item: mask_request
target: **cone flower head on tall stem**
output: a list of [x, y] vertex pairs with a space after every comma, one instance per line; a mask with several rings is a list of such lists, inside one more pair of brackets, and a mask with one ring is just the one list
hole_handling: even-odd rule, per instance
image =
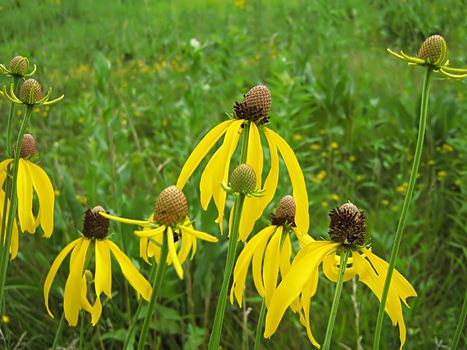
[[20, 78], [25, 78], [34, 75], [37, 69], [36, 65], [33, 66], [33, 70], [28, 73], [29, 66], [29, 62], [28, 58], [21, 56], [14, 56], [8, 65], [8, 67], [0, 63], [0, 73], [9, 76]]
[[217, 242], [218, 238], [203, 232], [195, 230], [188, 216], [188, 204], [185, 196], [182, 191], [175, 186], [169, 186], [160, 193], [156, 201], [155, 210], [148, 220], [136, 220], [117, 217], [101, 211], [99, 214], [108, 219], [124, 223], [137, 225], [143, 228], [134, 232], [140, 239], [140, 256], [148, 263], [150, 263], [149, 258], [154, 257], [156, 263], [160, 263], [160, 254], [164, 235], [166, 236], [169, 252], [166, 263], [168, 265], [173, 265], [180, 279], [183, 279], [183, 272], [182, 265], [186, 260], [191, 252], [191, 260], [194, 256], [197, 248], [197, 238], [210, 242]]
[[[364, 213], [349, 201], [330, 212], [329, 240], [313, 240], [309, 235], [302, 238], [303, 245], [295, 257], [287, 273], [273, 293], [270, 300], [266, 320], [264, 337], [269, 338], [275, 333], [286, 310], [289, 306], [296, 312], [298, 303], [299, 308], [300, 322], [305, 326], [309, 339], [313, 345], [319, 348], [320, 346], [312, 334], [310, 324], [310, 308], [311, 298], [316, 294], [319, 276], [319, 266], [323, 263], [323, 273], [330, 281], [337, 282], [340, 265], [340, 256], [346, 250], [351, 253], [343, 277], [345, 282], [358, 275], [359, 281], [368, 286], [380, 301], [388, 268], [388, 263], [374, 254], [365, 243], [366, 227]], [[398, 325], [399, 329], [400, 346], [401, 350], [406, 340], [406, 329], [403, 317], [401, 300], [407, 306], [406, 299], [417, 295], [411, 284], [398, 272], [394, 270], [386, 310], [394, 326]]]
[[[110, 300], [112, 296], [112, 272], [111, 255], [114, 256], [123, 274], [129, 283], [145, 300], [149, 300], [153, 289], [149, 283], [120, 248], [108, 238], [109, 220], [99, 214], [107, 212], [100, 205], [86, 211], [84, 217], [82, 236], [68, 244], [58, 255], [53, 262], [46, 278], [43, 289], [45, 306], [50, 316], [54, 317], [49, 307], [49, 294], [54, 279], [65, 258], [70, 254], [70, 261], [69, 274], [66, 281], [64, 292], [64, 315], [70, 326], [77, 326], [80, 309], [88, 312], [91, 316], [91, 322], [93, 326], [97, 324], [102, 313], [101, 296], [103, 292]], [[94, 259], [95, 270], [93, 282], [94, 286], [94, 303], [88, 299], [88, 283], [91, 278], [87, 267]]]
[[397, 58], [414, 65], [429, 66], [433, 71], [441, 73], [444, 76], [455, 79], [462, 79], [467, 77], [467, 68], [455, 68], [449, 67], [449, 60], [446, 60], [447, 50], [447, 45], [445, 39], [439, 35], [432, 35], [423, 42], [420, 48], [417, 56], [410, 56], [401, 51], [399, 54], [387, 48], [388, 52]]
[[52, 92], [52, 88], [49, 88], [48, 92], [44, 95], [40, 84], [36, 79], [30, 78], [23, 82], [20, 89], [19, 98], [15, 93], [13, 84], [10, 85], [9, 92], [5, 85], [3, 88], [3, 95], [11, 102], [17, 104], [21, 104], [29, 106], [35, 106], [50, 105], [55, 103], [63, 99], [65, 95], [63, 95], [53, 100], [49, 100]]
[[[239, 230], [239, 240], [246, 241], [254, 225], [273, 198], [277, 187], [279, 175], [279, 153], [282, 157], [289, 175], [297, 207], [296, 220], [296, 225], [301, 232], [307, 232], [309, 226], [308, 197], [303, 174], [298, 161], [292, 149], [283, 138], [266, 126], [270, 119], [270, 114], [272, 100], [270, 90], [264, 85], [257, 85], [245, 94], [243, 101], [234, 105], [234, 114], [231, 120], [223, 121], [208, 132], [194, 149], [183, 166], [176, 185], [179, 189], [183, 189], [189, 179], [201, 162], [216, 145], [219, 140], [224, 137], [222, 144], [212, 155], [202, 173], [200, 184], [200, 197], [202, 208], [206, 211], [212, 198], [218, 212], [217, 221], [221, 233], [223, 232], [226, 194], [222, 185], [228, 183], [229, 169], [240, 139], [243, 135], [242, 162], [251, 166], [255, 173], [257, 179], [256, 188], [263, 190], [261, 198], [254, 196], [245, 198]], [[270, 163], [270, 168], [263, 184], [263, 147], [261, 134], [265, 139], [269, 149]]]

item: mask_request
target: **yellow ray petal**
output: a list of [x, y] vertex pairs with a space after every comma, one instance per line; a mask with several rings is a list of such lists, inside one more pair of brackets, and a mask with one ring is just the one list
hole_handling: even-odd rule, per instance
[[38, 166], [31, 162], [27, 162], [30, 172], [33, 186], [36, 191], [39, 200], [40, 210], [38, 216], [42, 228], [44, 232], [45, 237], [50, 237], [53, 231], [54, 223], [54, 190], [51, 182], [45, 171]]
[[8, 165], [9, 164], [14, 160], [12, 159], [6, 159], [0, 163], [0, 189], [2, 188], [6, 178], [7, 174], [6, 170]]
[[[233, 274], [233, 279], [230, 296], [230, 301], [233, 305], [235, 296], [240, 307], [242, 306], [243, 291], [245, 286], [246, 277], [248, 272], [248, 268], [255, 252], [257, 251], [259, 245], [263, 246], [262, 250], [264, 251], [264, 249], [270, 236], [275, 232], [276, 228], [275, 226], [268, 226], [257, 234], [246, 244], [237, 258]], [[261, 275], [261, 264], [260, 266], [259, 277], [261, 280], [259, 283], [263, 290], [263, 286]]]
[[248, 146], [246, 162], [248, 164], [253, 168], [257, 177], [257, 184], [256, 188], [261, 188], [262, 182], [263, 160], [263, 153], [260, 135], [257, 127], [255, 123], [250, 123], [248, 139]]
[[149, 239], [147, 238], [141, 238], [139, 243], [140, 253], [139, 253], [141, 258], [142, 257], [145, 262], [151, 265], [148, 258], [148, 249]]
[[172, 228], [169, 226], [167, 229], [168, 250], [171, 259], [174, 267], [180, 279], [183, 279], [183, 270], [179, 261], [174, 243], [174, 238]]
[[264, 256], [263, 265], [263, 276], [265, 295], [265, 299], [266, 305], [268, 307], [271, 296], [277, 285], [277, 281], [279, 272], [280, 258], [280, 247], [282, 236], [283, 227], [279, 226], [267, 245]]
[[84, 239], [82, 238], [78, 238], [67, 245], [57, 256], [53, 262], [45, 280], [44, 285], [43, 291], [44, 295], [44, 301], [47, 311], [52, 318], [54, 317], [49, 308], [48, 297], [51, 286], [57, 272], [64, 259], [74, 247]]
[[217, 167], [218, 159], [221, 157], [224, 150], [221, 146], [214, 154], [208, 162], [201, 176], [200, 181], [200, 200], [203, 210], [207, 210], [210, 201], [213, 195], [213, 179], [215, 172], [220, 170]]
[[[18, 252], [19, 244], [19, 238], [17, 224], [15, 219], [15, 221], [13, 225], [11, 240], [10, 249], [10, 260], [14, 260], [16, 257]], [[0, 218], [1, 220], [1, 215]]]
[[195, 237], [189, 234], [184, 234], [182, 230], [182, 234], [181, 235], [179, 231], [178, 233], [179, 237], [179, 242], [181, 237], [181, 247], [178, 253], [178, 260], [179, 260], [181, 264], [183, 264], [187, 258], [191, 249], [192, 249], [193, 245], [193, 241], [197, 240], [196, 239]]
[[96, 261], [95, 276], [95, 285], [96, 295], [99, 296], [103, 291], [111, 299], [111, 286], [112, 282], [111, 261], [110, 251], [108, 246], [105, 241], [95, 240], [95, 257]]
[[277, 226], [270, 226], [271, 230], [269, 235], [264, 237], [258, 245], [253, 254], [252, 265], [252, 272], [253, 280], [255, 287], [257, 291], [260, 296], [264, 297], [265, 293], [265, 289], [262, 272], [263, 268], [263, 264], [264, 252], [268, 243], [270, 236], [277, 230]]
[[85, 274], [83, 274], [82, 279], [81, 302], [81, 308], [85, 310], [87, 312], [91, 314], [91, 323], [94, 327], [96, 325], [101, 315], [102, 311], [102, 307], [99, 296], [96, 297], [96, 300], [94, 306], [90, 303], [87, 297], [87, 283]]
[[138, 271], [131, 261], [129, 257], [124, 254], [116, 244], [111, 241], [107, 239], [108, 240], [102, 240], [101, 243], [106, 244], [116, 259], [121, 269], [123, 274], [129, 283], [137, 292], [141, 294], [144, 299], [148, 301], [150, 298], [152, 291], [152, 287], [142, 274]]
[[27, 163], [24, 159], [20, 159], [19, 162], [18, 175], [17, 186], [18, 208], [18, 213], [20, 225], [22, 231], [27, 231], [33, 233], [35, 232], [35, 222], [32, 211], [33, 195], [33, 189], [31, 177]]
[[264, 131], [268, 144], [270, 155], [271, 168], [267, 177], [264, 184], [264, 192], [262, 198], [260, 209], [262, 213], [273, 198], [276, 191], [278, 182], [279, 174], [279, 160], [277, 148], [276, 144], [274, 142], [273, 137], [271, 138], [269, 129], [265, 127]]
[[64, 294], [64, 310], [65, 318], [68, 322], [70, 326], [76, 326], [78, 320], [81, 303], [81, 286], [86, 254], [90, 243], [90, 239], [81, 239], [79, 245], [75, 248], [71, 254], [70, 263], [70, 271], [65, 285]]
[[308, 207], [309, 209], [307, 190], [303, 174], [297, 159], [293, 151], [283, 138], [276, 133], [269, 129], [269, 133], [272, 139], [278, 148], [281, 155], [284, 161], [290, 177], [293, 189], [293, 196], [296, 203], [296, 211], [295, 222], [299, 231], [304, 233], [308, 232], [309, 226], [309, 216]]
[[316, 245], [317, 249], [308, 249], [308, 253], [298, 260], [294, 260], [288, 273], [274, 292], [271, 299], [266, 317], [264, 337], [269, 338], [276, 330], [287, 308], [297, 297], [303, 290], [306, 283], [311, 277], [325, 256], [335, 249], [335, 245], [328, 242], [328, 245]]
[[216, 237], [200, 231], [194, 230], [194, 229], [187, 226], [180, 226], [180, 228], [183, 234], [186, 234], [191, 235], [197, 238], [210, 242], [218, 242], [218, 238]]
[[[324, 259], [323, 264], [323, 272], [326, 277], [333, 282], [337, 282], [339, 272], [340, 262], [340, 255], [334, 254], [329, 255]], [[344, 282], [351, 280], [355, 275], [356, 271], [352, 264], [353, 261], [351, 257], [348, 260], [347, 267], [344, 273]]]
[[154, 229], [150, 229], [138, 230], [134, 231], [134, 234], [142, 238], [151, 238], [160, 234], [163, 233], [166, 227], [165, 224]]
[[[307, 282], [303, 290], [300, 300], [302, 305], [303, 311], [303, 317], [301, 321], [304, 325], [306, 329], [308, 338], [312, 344], [318, 348], [320, 348], [319, 344], [314, 337], [311, 330], [310, 319], [310, 309], [311, 299], [316, 293], [318, 282], [319, 273], [318, 266], [312, 274], [310, 278]], [[335, 254], [331, 250], [331, 255]]]
[[100, 212], [99, 214], [104, 217], [110, 220], [116, 221], [118, 222], [130, 224], [142, 226], [147, 226], [151, 224], [151, 222], [149, 221], [136, 220], [132, 219], [123, 218], [115, 216], [109, 214], [104, 212]]
[[282, 279], [286, 274], [287, 274], [290, 269], [290, 261], [292, 254], [292, 246], [289, 234], [286, 234], [283, 240], [282, 245], [280, 249], [280, 271]]
[[176, 185], [178, 189], [182, 190], [188, 179], [192, 174], [201, 161], [211, 149], [214, 145], [226, 131], [229, 126], [233, 123], [233, 120], [229, 120], [221, 123], [209, 131], [198, 144], [192, 152], [186, 161], [181, 171], [178, 179]]

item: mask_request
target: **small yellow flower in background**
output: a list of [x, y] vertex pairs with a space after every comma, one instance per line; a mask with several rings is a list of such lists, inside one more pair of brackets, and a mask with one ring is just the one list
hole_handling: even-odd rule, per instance
[[[310, 324], [310, 303], [317, 290], [319, 275], [319, 266], [323, 263], [323, 273], [330, 280], [336, 283], [339, 271], [340, 255], [345, 250], [350, 250], [352, 255], [348, 260], [346, 269], [344, 273], [344, 281], [348, 281], [358, 274], [360, 282], [368, 286], [380, 301], [388, 268], [388, 263], [374, 254], [365, 244], [366, 226], [364, 214], [353, 204], [349, 202], [331, 211], [329, 233], [331, 241], [315, 241], [310, 237], [305, 237], [302, 247], [294, 259], [289, 271], [272, 295], [267, 312], [264, 337], [269, 338], [274, 334], [287, 308], [298, 300], [301, 306], [300, 318], [301, 323], [305, 325], [309, 339], [313, 345], [319, 348], [320, 346], [312, 334]], [[398, 272], [394, 270], [385, 311], [388, 313], [394, 326], [399, 325], [400, 348], [402, 349], [406, 339], [406, 329], [403, 317], [401, 301], [407, 305], [406, 298], [418, 296], [410, 283]]]
[[365, 176], [360, 174], [359, 174], [355, 176], [356, 181], [361, 181], [365, 179]]
[[386, 199], [382, 199], [381, 202], [382, 205], [387, 206], [388, 206], [390, 202], [388, 202], [390, 201]]
[[462, 69], [449, 67], [449, 60], [446, 60], [447, 46], [445, 39], [439, 35], [433, 35], [425, 40], [419, 50], [417, 57], [409, 56], [402, 51], [398, 54], [389, 49], [386, 50], [394, 56], [404, 61], [414, 65], [429, 66], [431, 67], [433, 71], [438, 72], [447, 77], [457, 79], [461, 79], [467, 77], [467, 69]]
[[[149, 300], [153, 289], [149, 283], [117, 245], [107, 238], [109, 224], [109, 220], [101, 216], [105, 211], [102, 207], [98, 206], [85, 212], [82, 236], [67, 245], [58, 255], [52, 264], [44, 284], [44, 302], [50, 317], [54, 317], [49, 308], [48, 298], [51, 286], [57, 272], [67, 255], [71, 252], [69, 273], [64, 290], [64, 315], [70, 326], [76, 326], [81, 308], [91, 314], [91, 322], [93, 326], [99, 321], [102, 311], [101, 294], [104, 293], [108, 298], [112, 298], [111, 286], [112, 282], [111, 261], [111, 255], [114, 256], [128, 282], [145, 300]], [[86, 268], [88, 250], [94, 252], [95, 271], [94, 280], [95, 300], [93, 305], [88, 299], [87, 294], [88, 288]]]
[[443, 170], [442, 170], [438, 172], [437, 175], [437, 176], [439, 180], [444, 180], [442, 179], [446, 178], [447, 174], [447, 172]]
[[180, 279], [183, 279], [183, 270], [181, 265], [185, 262], [191, 250], [191, 259], [195, 255], [197, 247], [197, 238], [210, 242], [218, 242], [217, 238], [208, 234], [194, 229], [188, 217], [188, 204], [185, 195], [175, 186], [170, 186], [161, 192], [156, 201], [154, 214], [146, 221], [127, 219], [113, 216], [101, 211], [103, 217], [119, 222], [138, 225], [144, 228], [134, 232], [140, 239], [140, 256], [149, 264], [149, 257], [154, 257], [157, 264], [159, 264], [160, 253], [164, 235], [165, 235], [168, 243], [168, 255], [166, 263], [173, 266]]
[[356, 156], [352, 155], [350, 155], [349, 160], [349, 161], [353, 162], [356, 161]]
[[[266, 306], [268, 305], [273, 292], [277, 286], [279, 276], [279, 272], [282, 277], [286, 275], [290, 268], [290, 262], [292, 251], [291, 235], [292, 231], [300, 241], [303, 235], [296, 229], [294, 221], [296, 208], [293, 197], [289, 195], [284, 197], [279, 201], [275, 212], [271, 217], [271, 224], [252, 237], [244, 247], [237, 259], [233, 274], [233, 281], [230, 296], [230, 302], [234, 304], [234, 296], [241, 308], [247, 273], [251, 264], [254, 284], [259, 295], [265, 299]], [[299, 305], [295, 303], [296, 311], [299, 311]]]
[[435, 160], [431, 159], [429, 160], [428, 160], [427, 164], [431, 166], [435, 164], [436, 163]]
[[299, 141], [303, 140], [303, 138], [302, 134], [299, 134], [297, 133], [293, 135], [293, 140], [295, 141]]
[[241, 9], [244, 9], [246, 7], [247, 1], [245, 0], [234, 0], [234, 2], [235, 6]]
[[[34, 233], [39, 225], [42, 227], [45, 237], [49, 238], [52, 235], [54, 223], [54, 209], [55, 193], [52, 184], [45, 171], [31, 161], [36, 154], [36, 143], [32, 135], [25, 134], [21, 145], [17, 183], [18, 215], [21, 230], [24, 232]], [[7, 177], [7, 173], [8, 165], [13, 164], [14, 159], [6, 159], [0, 163], [0, 188], [2, 188]], [[36, 215], [33, 213], [33, 193], [36, 192], [39, 204], [39, 208]], [[12, 240], [17, 242], [18, 236], [13, 233]]]
[[453, 146], [452, 146], [448, 144], [443, 144], [442, 148], [442, 152], [445, 153], [450, 153], [454, 151], [454, 150]]
[[321, 159], [322, 158], [326, 158], [328, 156], [328, 152], [324, 151], [320, 154]]
[[334, 142], [333, 141], [330, 145], [330, 148], [333, 149], [338, 149], [339, 147], [338, 143]]
[[[262, 198], [252, 197], [245, 198], [239, 230], [239, 240], [246, 241], [255, 223], [260, 217], [274, 196], [277, 187], [279, 175], [279, 160], [278, 153], [282, 156], [290, 178], [293, 190], [293, 195], [297, 205], [296, 225], [301, 232], [308, 232], [309, 223], [308, 198], [304, 177], [297, 159], [293, 151], [284, 139], [265, 125], [269, 120], [269, 112], [271, 108], [272, 98], [269, 89], [263, 84], [252, 88], [244, 97], [244, 102], [234, 104], [234, 119], [222, 122], [207, 133], [194, 149], [186, 161], [179, 176], [176, 185], [181, 191], [202, 160], [215, 145], [223, 135], [224, 139], [222, 146], [213, 154], [202, 173], [200, 184], [200, 198], [203, 209], [207, 209], [212, 198], [218, 210], [217, 223], [222, 234], [223, 231], [223, 222], [226, 199], [226, 193], [220, 183], [227, 183], [231, 160], [244, 130], [248, 130], [246, 163], [252, 166], [258, 178], [258, 187], [265, 189]], [[262, 185], [263, 163], [263, 152], [260, 131], [264, 134], [269, 148], [271, 167], [264, 183]]]
[[327, 201], [322, 201], [321, 204], [322, 207], [327, 208], [329, 205]]
[[10, 322], [10, 317], [7, 315], [2, 315], [1, 319], [2, 321], [2, 323], [7, 324]]
[[328, 173], [324, 170], [321, 170], [316, 176], [312, 176], [311, 179], [311, 181], [316, 183], [320, 183], [326, 178], [327, 174]]
[[318, 144], [312, 144], [310, 147], [311, 150], [320, 150], [321, 148], [322, 147]]
[[396, 189], [397, 192], [400, 193], [404, 193], [406, 192], [408, 187], [408, 183], [406, 182], [402, 183], [404, 184], [399, 185]]
[[330, 198], [335, 201], [339, 201], [340, 200], [340, 196], [337, 194], [332, 194]]

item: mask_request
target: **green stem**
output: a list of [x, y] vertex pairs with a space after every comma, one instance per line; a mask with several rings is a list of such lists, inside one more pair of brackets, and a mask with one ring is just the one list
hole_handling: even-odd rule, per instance
[[18, 202], [17, 193], [17, 187], [18, 171], [22, 141], [26, 127], [33, 109], [33, 105], [27, 105], [26, 113], [23, 119], [17, 139], [14, 157], [13, 172], [13, 178], [11, 183], [10, 204], [10, 209], [8, 214], [8, 218], [6, 230], [6, 237], [2, 252], [0, 259], [0, 304], [2, 304], [8, 264], [9, 250], [11, 242], [11, 238], [16, 215]]
[[329, 350], [330, 348], [333, 330], [335, 323], [337, 312], [342, 290], [344, 273], [346, 269], [347, 265], [347, 261], [349, 256], [350, 250], [344, 248], [341, 253], [339, 265], [340, 265], [338, 277], [334, 296], [329, 319], [328, 321], [326, 333], [325, 338], [323, 345], [322, 350]]
[[85, 319], [83, 312], [80, 312], [81, 319], [80, 336], [79, 345], [79, 349], [82, 350], [84, 347], [84, 317]]
[[[11, 128], [14, 112], [14, 111], [16, 104], [12, 102], [11, 101], [9, 114], [8, 118], [7, 123], [6, 147], [6, 149], [5, 154], [6, 152], [6, 158], [10, 158], [11, 146]], [[19, 78], [15, 76], [13, 79], [13, 89], [15, 92], [15, 94], [17, 94], [19, 89], [18, 90], [19, 86], [18, 82]]]
[[[136, 325], [138, 318], [140, 311], [141, 313], [142, 306], [143, 304], [142, 299], [141, 297], [138, 303], [138, 306], [132, 318], [132, 320], [130, 328], [126, 336], [124, 343], [123, 349], [126, 350], [131, 350], [129, 347], [130, 342], [136, 327]], [[156, 262], [154, 262], [151, 268], [151, 270], [149, 280], [153, 283], [151, 284], [155, 285], [155, 279], [154, 281], [156, 270], [156, 266], [157, 266]]]
[[51, 350], [55, 350], [57, 348], [58, 344], [60, 338], [64, 323], [64, 313], [62, 313], [57, 330], [55, 336], [52, 346]]
[[163, 241], [159, 263], [157, 266], [156, 274], [153, 286], [153, 289], [147, 312], [144, 321], [139, 340], [138, 345], [138, 350], [143, 350], [144, 348], [149, 328], [149, 324], [152, 318], [152, 313], [161, 289], [164, 274], [166, 269], [167, 263], [168, 248], [167, 235], [165, 232], [163, 236]]
[[411, 204], [416, 180], [421, 158], [424, 140], [425, 131], [426, 127], [429, 95], [431, 79], [431, 68], [428, 67], [425, 74], [421, 99], [420, 117], [418, 134], [415, 153], [407, 191], [399, 220], [393, 245], [390, 258], [389, 265], [378, 313], [374, 339], [373, 350], [378, 350], [380, 346], [380, 341], [385, 307], [390, 285], [401, 242], [402, 236], [406, 221], [409, 208]]
[[228, 251], [226, 261], [222, 286], [218, 299], [213, 327], [208, 348], [210, 350], [218, 350], [220, 342], [220, 337], [222, 330], [223, 322], [227, 299], [227, 295], [230, 279], [233, 271], [235, 260], [241, 214], [245, 198], [245, 195], [240, 194], [235, 196], [234, 207], [234, 212], [232, 224], [232, 230], [230, 234]]
[[458, 322], [452, 342], [450, 350], [456, 350], [459, 344], [460, 339], [464, 328], [467, 312], [467, 292], [465, 292], [464, 296], [464, 300], [460, 317], [459, 318]]
[[265, 299], [263, 298], [257, 326], [256, 335], [254, 346], [254, 350], [259, 350], [259, 349], [261, 342], [265, 317], [266, 309]]

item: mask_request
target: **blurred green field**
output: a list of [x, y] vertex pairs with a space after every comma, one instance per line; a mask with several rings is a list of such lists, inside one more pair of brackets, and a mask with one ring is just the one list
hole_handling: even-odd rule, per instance
[[[265, 83], [272, 92], [271, 128], [283, 136], [296, 151], [306, 178], [310, 201], [311, 233], [316, 239], [327, 232], [329, 210], [349, 199], [366, 211], [373, 249], [379, 256], [388, 259], [407, 184], [415, 144], [423, 69], [399, 62], [385, 52], [387, 47], [415, 54], [426, 36], [440, 32], [448, 42], [448, 56], [453, 67], [466, 67], [467, 9], [465, 1], [383, 1], [359, 0], [223, 1], [205, 0], [117, 1], [3, 0], [0, 5], [0, 63], [7, 63], [16, 54], [24, 55], [39, 66], [37, 76], [46, 88], [52, 85], [55, 96], [65, 93], [65, 101], [33, 114], [30, 131], [39, 142], [40, 162], [56, 186], [56, 229], [50, 240], [28, 235], [21, 236], [19, 257], [9, 265], [5, 306], [0, 346], [9, 349], [45, 349], [51, 346], [61, 313], [66, 266], [59, 271], [50, 299], [56, 318], [51, 320], [43, 306], [42, 285], [54, 256], [81, 231], [83, 210], [98, 204], [125, 217], [145, 218], [152, 212], [155, 198], [162, 189], [175, 182], [182, 165], [198, 140], [213, 126], [226, 118], [234, 103], [255, 84]], [[425, 146], [415, 195], [396, 268], [410, 280], [420, 296], [409, 301], [411, 308], [404, 311], [408, 337], [405, 349], [448, 349], [458, 319], [467, 284], [466, 261], [466, 82], [445, 80], [436, 75], [432, 87]], [[203, 244], [194, 260], [185, 266], [186, 278], [180, 282], [172, 268], [167, 273], [153, 327], [154, 349], [205, 349], [208, 340], [228, 244], [224, 236], [218, 245]], [[334, 349], [370, 349], [378, 306], [377, 298], [361, 283], [354, 289], [350, 281], [345, 284], [334, 333]], [[96, 327], [86, 326], [87, 348], [121, 349], [130, 316], [136, 310], [136, 296], [114, 265], [114, 299], [105, 302], [102, 318]], [[252, 284], [247, 282], [246, 308], [228, 307], [222, 342], [224, 349], [252, 349], [261, 301]], [[296, 317], [289, 311], [275, 335], [263, 343], [264, 349], [303, 349], [312, 347]], [[312, 308], [312, 326], [316, 337], [322, 342], [335, 285], [322, 277]], [[198, 199], [199, 170], [185, 189], [197, 227], [217, 235], [213, 209], [202, 213]], [[113, 238], [147, 275], [149, 267], [138, 257], [138, 244], [131, 227], [112, 223]], [[398, 349], [398, 333], [386, 315], [382, 349]], [[60, 345], [71, 350], [79, 342], [79, 328], [65, 328]], [[286, 176], [282, 176], [276, 199], [292, 192]], [[0, 103], [0, 121], [4, 132], [9, 106], [3, 99]], [[255, 228], [263, 228], [268, 218], [267, 212]], [[1, 135], [0, 150], [6, 140]], [[460, 346], [467, 344], [465, 334]]]

